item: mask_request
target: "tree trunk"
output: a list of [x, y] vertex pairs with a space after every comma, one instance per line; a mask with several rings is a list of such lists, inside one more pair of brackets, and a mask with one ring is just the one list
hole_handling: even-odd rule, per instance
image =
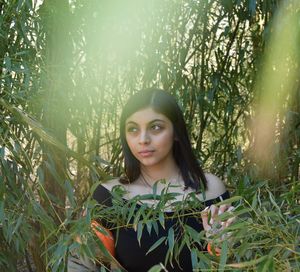
[[[40, 13], [45, 34], [45, 49], [44, 53], [45, 63], [44, 71], [42, 75], [44, 96], [43, 103], [42, 123], [45, 128], [59, 141], [66, 146], [67, 120], [68, 107], [67, 105], [68, 91], [71, 89], [69, 84], [70, 80], [69, 73], [71, 57], [71, 49], [69, 23], [70, 14], [68, 1], [56, 0], [45, 0], [40, 10]], [[43, 161], [42, 163], [44, 175], [44, 186], [47, 196], [41, 198], [41, 204], [46, 211], [54, 211], [53, 220], [57, 226], [62, 223], [64, 219], [65, 209], [65, 196], [64, 183], [67, 177], [66, 172], [66, 154], [54, 146], [50, 146], [44, 142], [43, 147]], [[45, 263], [41, 254], [46, 250], [40, 244], [44, 237], [36, 237], [32, 242], [31, 251], [38, 271], [46, 271]], [[36, 228], [40, 229], [39, 233], [43, 233], [41, 225]]]

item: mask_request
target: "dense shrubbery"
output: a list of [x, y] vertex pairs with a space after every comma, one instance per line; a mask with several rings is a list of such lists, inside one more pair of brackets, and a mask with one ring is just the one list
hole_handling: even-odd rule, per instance
[[[92, 185], [110, 175], [118, 176], [123, 169], [118, 136], [118, 116], [125, 99], [135, 90], [151, 86], [165, 88], [176, 96], [184, 112], [196, 154], [206, 169], [222, 177], [227, 183], [233, 195], [241, 196], [236, 203], [239, 220], [228, 231], [234, 232], [232, 244], [223, 244], [223, 254], [220, 260], [198, 251], [192, 253], [195, 268], [218, 270], [298, 271], [299, 267], [299, 186], [300, 140], [299, 54], [298, 50], [300, 7], [297, 1], [238, 0], [192, 1], [78, 1], [45, 0], [39, 5], [26, 1], [4, 1], [0, 2], [0, 111], [0, 268], [8, 271], [17, 271], [17, 260], [32, 260], [37, 271], [64, 271], [67, 250], [80, 246], [73, 241], [78, 233], [90, 240], [89, 222], [94, 216], [93, 202], [87, 201]], [[81, 248], [91, 257], [97, 245], [90, 244]], [[201, 239], [201, 235], [188, 230], [189, 239]], [[83, 207], [88, 207], [88, 216], [83, 218], [79, 216]], [[145, 220], [144, 215], [139, 219], [149, 227], [156, 220]]]

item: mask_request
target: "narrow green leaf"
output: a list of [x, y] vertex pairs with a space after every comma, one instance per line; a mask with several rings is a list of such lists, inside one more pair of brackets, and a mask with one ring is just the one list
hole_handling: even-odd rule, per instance
[[137, 226], [140, 220], [142, 220], [141, 217], [144, 216], [145, 218], [145, 214], [144, 211], [146, 207], [147, 206], [142, 205], [137, 212], [134, 217], [133, 227], [135, 230], [135, 231], [137, 230]]
[[153, 266], [150, 270], [147, 271], [150, 272], [160, 272], [162, 269], [161, 265], [157, 265]]
[[227, 261], [228, 251], [228, 244], [226, 240], [224, 242], [223, 240], [221, 251], [221, 255], [219, 267], [219, 271], [222, 272], [224, 271], [226, 262]]
[[130, 208], [127, 220], [127, 223], [128, 225], [136, 209], [136, 205], [137, 203], [136, 202], [132, 204]]
[[270, 191], [268, 192], [269, 194], [269, 198], [274, 207], [277, 209], [276, 215], [277, 217], [277, 215], [281, 217], [280, 218], [286, 222], [285, 218], [282, 216], [282, 213], [280, 208], [276, 202], [272, 193]]
[[172, 256], [173, 252], [175, 240], [174, 237], [174, 229], [171, 227], [168, 232], [168, 242], [169, 250]]
[[76, 204], [74, 196], [74, 190], [72, 186], [70, 181], [68, 180], [67, 179], [64, 183], [65, 190], [69, 201], [72, 207], [76, 207]]
[[252, 202], [251, 207], [255, 210], [257, 206], [258, 201], [257, 200], [257, 193], [255, 193], [252, 199]]
[[152, 226], [152, 221], [148, 220], [147, 222], [146, 220], [146, 225], [148, 233], [151, 234]]
[[146, 255], [147, 255], [152, 251], [162, 244], [166, 239], [165, 235], [164, 237], [162, 237], [157, 241], [153, 244], [147, 252]]
[[250, 267], [257, 264], [262, 262], [263, 261], [267, 258], [269, 257], [267, 256], [263, 256], [261, 257], [256, 259], [252, 259], [254, 260], [244, 262], [236, 263], [227, 264], [226, 266], [234, 268], [245, 268]]
[[18, 229], [23, 220], [23, 214], [21, 214], [18, 219], [16, 224], [15, 225], [14, 230], [13, 228], [12, 234], [16, 234], [14, 233], [17, 232]]
[[164, 214], [161, 212], [159, 215], [159, 221], [162, 227], [165, 228], [165, 221]]
[[245, 199], [241, 196], [235, 196], [230, 198], [217, 203], [217, 204], [215, 205], [220, 206], [224, 204], [233, 204], [231, 203], [235, 202]]
[[191, 237], [193, 241], [192, 242], [200, 243], [198, 242], [200, 242], [199, 235], [200, 237], [200, 233], [193, 228], [188, 225], [186, 225], [185, 228], [187, 232]]
[[207, 269], [208, 272], [209, 270], [210, 265], [211, 267], [211, 260], [206, 256], [208, 255], [204, 254], [200, 251], [196, 252], [198, 253], [198, 259], [199, 261], [198, 265], [200, 269]]
[[158, 235], [159, 231], [158, 224], [155, 220], [154, 222], [153, 220], [152, 225], [154, 229], [156, 234]]
[[157, 188], [158, 182], [155, 182], [153, 186], [153, 193], [154, 199], [158, 199], [156, 198], [160, 196], [158, 195], [157, 194]]
[[1, 200], [0, 203], [0, 222], [2, 222], [3, 223], [5, 218], [4, 205], [4, 201]]
[[263, 268], [262, 272], [271, 272], [276, 271], [275, 268], [274, 263], [274, 259], [270, 257], [269, 257]]
[[142, 238], [143, 229], [144, 225], [143, 225], [142, 221], [140, 221], [137, 226], [137, 239], [140, 246], [141, 246], [141, 236]]
[[198, 265], [198, 260], [197, 253], [196, 249], [192, 249], [191, 254], [191, 259], [193, 271], [199, 267], [197, 267]]

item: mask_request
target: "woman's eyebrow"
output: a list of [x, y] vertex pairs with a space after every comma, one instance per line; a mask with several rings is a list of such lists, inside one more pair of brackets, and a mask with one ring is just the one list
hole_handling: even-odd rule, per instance
[[137, 125], [137, 123], [133, 121], [129, 121], [125, 123], [127, 124], [126, 125], [132, 124]]
[[[151, 120], [151, 121], [147, 123], [150, 124], [157, 122], [161, 122], [165, 123], [165, 120], [159, 119], [153, 119], [155, 120]], [[129, 124], [137, 125], [139, 124], [133, 121], [129, 120], [130, 121], [126, 122], [126, 125], [131, 125]]]
[[161, 122], [165, 123], [165, 120], [159, 119], [155, 119], [151, 121], [150, 120], [149, 124], [156, 122]]

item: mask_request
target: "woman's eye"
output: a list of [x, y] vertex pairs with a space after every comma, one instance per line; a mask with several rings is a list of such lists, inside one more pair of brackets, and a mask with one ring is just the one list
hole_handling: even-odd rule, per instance
[[151, 129], [156, 131], [158, 130], [161, 130], [162, 128], [162, 126], [155, 124], [157, 125], [153, 125], [152, 124]]
[[132, 133], [137, 131], [138, 129], [135, 127], [128, 127], [127, 129], [127, 133], [128, 132]]

